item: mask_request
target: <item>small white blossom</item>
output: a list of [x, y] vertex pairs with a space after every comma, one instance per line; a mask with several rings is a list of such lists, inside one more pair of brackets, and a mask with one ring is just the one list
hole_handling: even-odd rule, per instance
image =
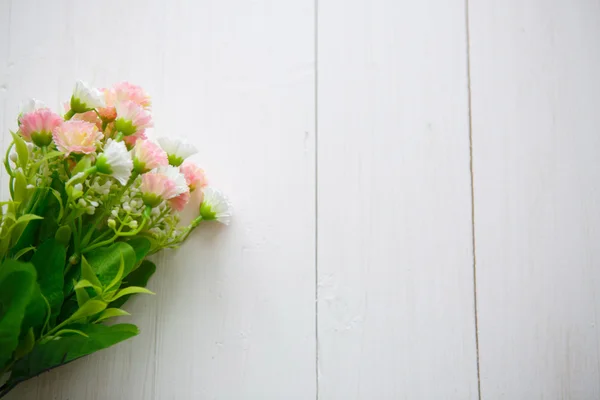
[[203, 190], [203, 201], [200, 207], [200, 214], [204, 220], [216, 220], [226, 225], [229, 224], [232, 214], [232, 209], [231, 205], [225, 196], [218, 190], [211, 187], [205, 187]]
[[105, 107], [105, 101], [104, 96], [98, 89], [91, 87], [85, 82], [78, 80], [73, 91], [71, 102], [71, 109], [77, 113], [100, 107]]
[[133, 162], [124, 142], [116, 142], [109, 138], [103, 152], [97, 158], [96, 165], [98, 172], [112, 176], [124, 186], [130, 178], [133, 167]]
[[114, 229], [116, 226], [116, 221], [114, 219], [110, 218], [109, 218], [107, 222], [107, 224], [109, 227]]
[[173, 138], [163, 137], [158, 139], [158, 141], [163, 150], [167, 153], [169, 164], [174, 166], [178, 166], [182, 164], [184, 160], [192, 155], [197, 153], [197, 149], [191, 144], [185, 141], [179, 139]]
[[138, 227], [138, 222], [135, 220], [134, 220], [130, 222], [129, 225], [130, 227], [134, 229]]

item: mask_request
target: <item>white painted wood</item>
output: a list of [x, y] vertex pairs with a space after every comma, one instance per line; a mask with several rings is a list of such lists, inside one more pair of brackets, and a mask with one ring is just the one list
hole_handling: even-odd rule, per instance
[[138, 338], [28, 382], [13, 393], [11, 399], [99, 399], [310, 399], [316, 396], [315, 300], [314, 41], [314, 5], [312, 0], [258, 1], [102, 1], [0, 1], [0, 96], [2, 131], [12, 126], [19, 99], [34, 95], [56, 106], [59, 99], [67, 99], [75, 79], [82, 78], [102, 87], [123, 79], [142, 84], [153, 96], [157, 134], [178, 135], [192, 141], [201, 151], [197, 158], [213, 183], [229, 194], [237, 212], [232, 226], [222, 229], [212, 225], [191, 238], [185, 246], [159, 260], [159, 271], [150, 284], [157, 296], [136, 299], [129, 321], [138, 324], [143, 332]]
[[596, 1], [507, 0], [502, 2], [470, 1], [470, 20], [476, 243], [482, 399], [600, 399], [600, 358], [598, 325], [600, 270], [600, 170], [598, 162], [600, 151], [600, 78], [600, 3]]
[[430, 0], [417, 2], [376, 0], [327, 0], [318, 2], [318, 329], [320, 399], [477, 399], [477, 387], [473, 287], [465, 10], [463, 1]]

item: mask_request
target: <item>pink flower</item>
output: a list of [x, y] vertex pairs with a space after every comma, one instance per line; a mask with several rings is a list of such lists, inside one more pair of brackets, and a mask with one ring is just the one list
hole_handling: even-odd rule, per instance
[[190, 199], [190, 193], [191, 192], [187, 191], [177, 196], [170, 199], [169, 198], [169, 203], [171, 207], [177, 211], [182, 211], [188, 203]]
[[63, 123], [63, 118], [57, 114], [46, 108], [42, 108], [22, 115], [19, 119], [20, 125], [19, 132], [24, 139], [28, 141], [32, 141], [37, 145], [41, 147], [49, 145], [52, 140], [52, 131]]
[[190, 191], [194, 191], [197, 188], [201, 188], [206, 186], [207, 182], [204, 170], [200, 168], [194, 163], [189, 161], [185, 161], [181, 166], [180, 169], [183, 174], [190, 189]]
[[54, 128], [52, 135], [58, 149], [68, 155], [71, 153], [89, 154], [95, 152], [98, 141], [102, 139], [103, 135], [98, 129], [96, 125], [85, 121], [76, 120], [64, 121], [61, 125]]
[[143, 173], [159, 167], [168, 165], [168, 160], [165, 151], [156, 144], [148, 140], [142, 140], [138, 139], [133, 150], [134, 170], [139, 173]]
[[137, 141], [140, 140], [147, 140], [147, 135], [145, 134], [145, 130], [142, 130], [138, 131], [134, 134], [129, 136], [125, 136], [123, 139], [129, 149], [133, 148]]
[[189, 191], [184, 178], [175, 167], [168, 166], [162, 167], [142, 175], [142, 181], [140, 187], [144, 204], [151, 207], [155, 207], [160, 204], [163, 200], [169, 200], [182, 194]]
[[149, 110], [151, 106], [151, 99], [147, 94], [140, 86], [132, 84], [128, 82], [121, 82], [113, 86], [114, 97], [116, 101], [131, 101], [137, 104], [147, 110]]
[[94, 124], [98, 127], [99, 131], [102, 127], [102, 122], [94, 110], [91, 111], [85, 112], [84, 113], [76, 114], [72, 117], [72, 120], [77, 120], [89, 122]]
[[115, 108], [116, 98], [116, 94], [113, 88], [108, 89], [104, 88], [100, 90], [104, 96], [105, 102], [105, 107], [96, 108], [101, 118], [106, 121], [113, 121], [117, 118], [117, 113]]
[[130, 100], [118, 101], [115, 106], [117, 114], [117, 117], [115, 121], [115, 126], [118, 132], [122, 133], [126, 136], [132, 135], [139, 131], [140, 131], [153, 126], [150, 113], [141, 106]]

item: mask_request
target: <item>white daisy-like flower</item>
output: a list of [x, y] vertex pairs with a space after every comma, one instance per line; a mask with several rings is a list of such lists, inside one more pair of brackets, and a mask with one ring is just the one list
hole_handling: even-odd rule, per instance
[[221, 191], [209, 186], [203, 189], [203, 200], [200, 206], [200, 214], [203, 220], [216, 220], [221, 223], [228, 225], [232, 216], [232, 206], [228, 200]]
[[163, 137], [158, 139], [158, 141], [163, 150], [167, 153], [169, 164], [177, 167], [181, 165], [185, 159], [192, 155], [197, 153], [197, 149], [191, 144], [185, 141], [179, 139]]
[[124, 142], [116, 142], [109, 138], [103, 152], [98, 157], [96, 164], [97, 171], [100, 173], [113, 176], [117, 180], [123, 185], [125, 185], [129, 179], [131, 175], [133, 167], [133, 162]]
[[75, 113], [81, 113], [100, 107], [105, 107], [105, 103], [104, 94], [99, 90], [90, 86], [85, 82], [78, 80], [76, 83], [71, 99], [71, 111]]

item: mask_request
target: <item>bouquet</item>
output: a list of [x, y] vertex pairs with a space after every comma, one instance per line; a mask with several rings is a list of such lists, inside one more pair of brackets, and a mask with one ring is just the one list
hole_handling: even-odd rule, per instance
[[[202, 221], [214, 220], [227, 224], [231, 215], [230, 205], [221, 192], [207, 185], [204, 171], [187, 158], [197, 151], [188, 143], [170, 138], [158, 139], [158, 143], [148, 139], [146, 133], [152, 125], [151, 102], [144, 90], [138, 86], [125, 82], [108, 89], [96, 89], [78, 81], [63, 117], [35, 100], [28, 102], [17, 118], [18, 130], [14, 132], [4, 160], [11, 199], [0, 203], [0, 398], [24, 380], [137, 335], [137, 326], [126, 323], [112, 323], [115, 317], [129, 315], [122, 307], [135, 294], [152, 294], [145, 286], [157, 267], [147, 257], [165, 248], [177, 248]], [[198, 215], [189, 225], [181, 226], [179, 214], [190, 200], [195, 195], [199, 204]]]

